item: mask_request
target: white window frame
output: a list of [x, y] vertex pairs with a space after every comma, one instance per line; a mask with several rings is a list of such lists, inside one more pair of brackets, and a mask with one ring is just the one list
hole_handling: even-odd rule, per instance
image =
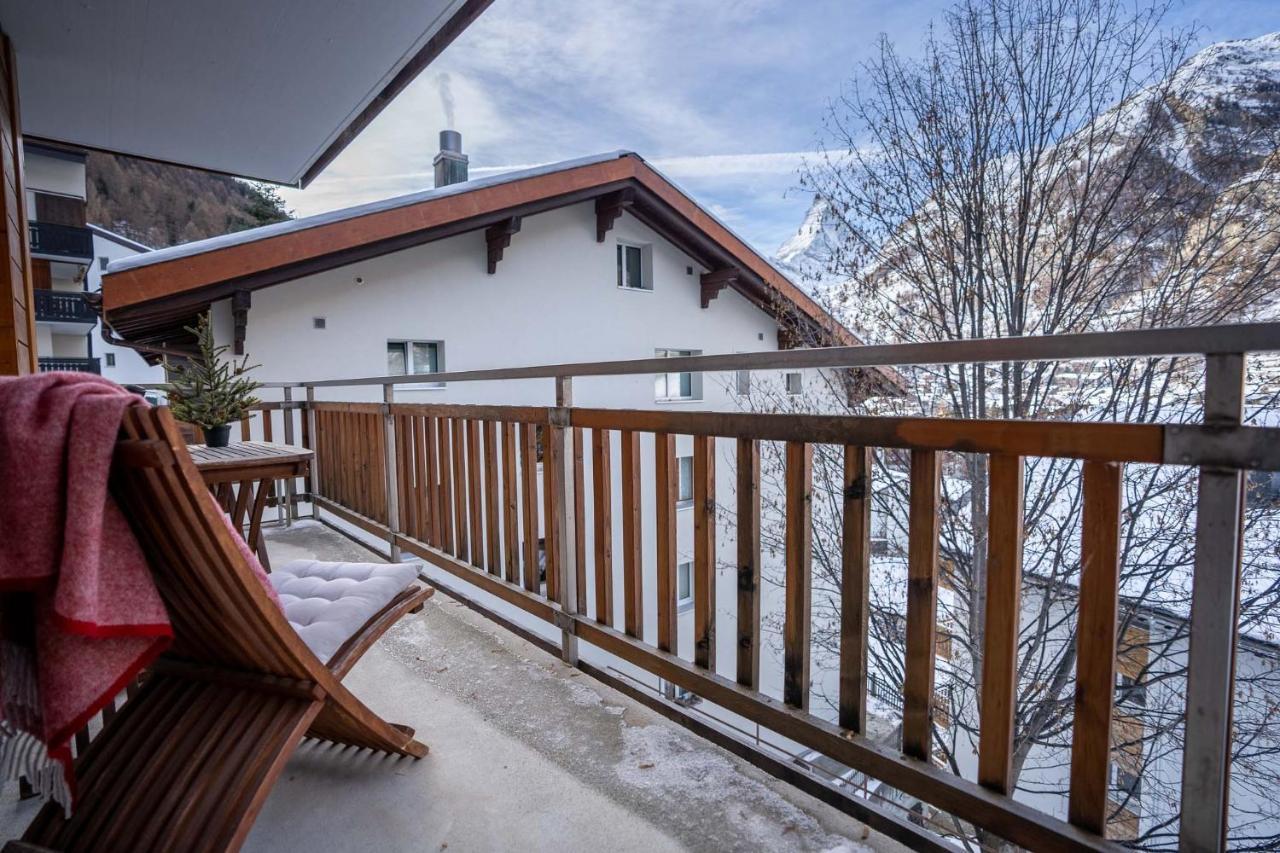
[[[677, 455], [676, 460], [677, 488], [677, 509], [686, 509], [693, 506], [694, 498], [694, 482], [693, 455]], [[686, 482], [685, 472], [687, 472], [688, 492], [683, 494], [682, 490]]]
[[[655, 402], [664, 403], [699, 402], [703, 400], [703, 391], [702, 372], [682, 371], [655, 374]], [[656, 348], [655, 354], [657, 358], [698, 356], [702, 354], [702, 350], [678, 348]], [[670, 395], [673, 381], [678, 392], [681, 384], [680, 376], [689, 376], [690, 395]]]
[[[652, 270], [652, 245], [622, 239], [618, 239], [616, 243], [615, 256], [615, 284], [618, 290], [630, 292], [645, 292], [652, 293], [654, 289]], [[641, 275], [641, 287], [631, 287], [625, 283], [629, 278], [626, 274], [628, 267], [626, 248], [638, 249], [640, 255]], [[618, 276], [618, 264], [620, 260], [622, 264], [621, 277]]]
[[[411, 376], [428, 376], [432, 373], [412, 373], [407, 371], [412, 367], [412, 346], [416, 344], [433, 345], [436, 350], [436, 369], [433, 373], [445, 372], [445, 344], [443, 340], [433, 339], [425, 339], [391, 338], [386, 340], [386, 347], [388, 352], [393, 345], [401, 345], [404, 349], [406, 372], [398, 375]], [[445, 388], [446, 382], [427, 382], [406, 383], [397, 387], [409, 390], [439, 390]]]
[[[694, 588], [693, 565], [692, 560], [677, 561], [675, 581], [678, 613], [694, 608]], [[688, 597], [680, 597], [680, 576], [682, 571], [688, 571]]]
[[784, 388], [788, 396], [799, 396], [803, 394], [803, 374], [800, 372], [789, 372], [784, 374]]

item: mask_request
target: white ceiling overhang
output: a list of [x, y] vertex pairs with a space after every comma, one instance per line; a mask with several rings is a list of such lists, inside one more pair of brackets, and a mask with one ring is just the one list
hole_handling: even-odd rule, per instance
[[55, 0], [0, 0], [0, 25], [12, 41], [17, 59], [24, 136], [287, 184], [307, 184], [430, 61], [489, 4], [489, 0]]

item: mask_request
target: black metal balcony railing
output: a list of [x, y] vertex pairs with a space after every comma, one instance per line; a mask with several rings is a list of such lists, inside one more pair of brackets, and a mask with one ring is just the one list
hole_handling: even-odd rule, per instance
[[33, 254], [65, 258], [90, 260], [94, 257], [92, 232], [88, 228], [79, 226], [71, 226], [49, 222], [31, 221], [29, 225], [29, 233], [30, 247]]
[[101, 374], [100, 359], [96, 357], [83, 358], [69, 357], [40, 357], [38, 361], [39, 371], [44, 372], [63, 371], [92, 373]]
[[49, 290], [35, 290], [35, 303], [36, 321], [63, 322], [94, 324], [98, 320], [97, 315], [88, 303], [85, 292], [69, 292]]

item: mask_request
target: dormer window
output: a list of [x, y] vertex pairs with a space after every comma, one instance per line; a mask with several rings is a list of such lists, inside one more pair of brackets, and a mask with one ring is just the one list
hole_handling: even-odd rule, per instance
[[650, 266], [650, 247], [620, 241], [616, 246], [617, 269], [617, 286], [622, 289], [633, 290], [653, 290]]

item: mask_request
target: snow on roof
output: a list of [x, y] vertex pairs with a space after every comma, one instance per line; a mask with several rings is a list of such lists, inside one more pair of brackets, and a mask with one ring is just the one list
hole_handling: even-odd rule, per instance
[[86, 226], [93, 234], [115, 243], [123, 247], [134, 250], [136, 252], [149, 252], [153, 250], [148, 246], [140, 242], [136, 241], [97, 225], [90, 223]]
[[111, 274], [201, 254], [211, 251], [279, 236], [463, 193], [608, 161], [627, 156], [639, 156], [629, 151], [618, 150], [515, 171], [501, 173], [459, 183], [268, 225], [156, 250], [111, 262], [105, 272]]

